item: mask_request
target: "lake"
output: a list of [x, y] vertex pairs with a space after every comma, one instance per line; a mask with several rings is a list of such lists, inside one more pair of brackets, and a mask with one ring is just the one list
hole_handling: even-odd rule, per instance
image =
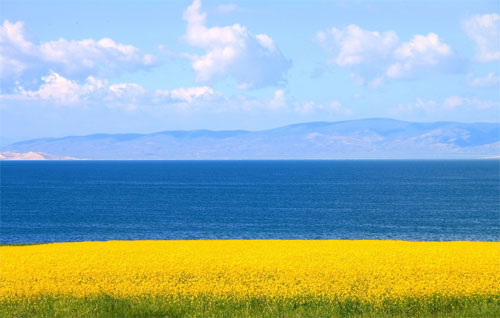
[[0, 163], [1, 175], [1, 216], [0, 239], [1, 243], [17, 243], [112, 240], [250, 239], [384, 239], [436, 241], [461, 240], [500, 241], [500, 164], [499, 160], [449, 161], [371, 160], [343, 161], [31, 161], [4, 161]]

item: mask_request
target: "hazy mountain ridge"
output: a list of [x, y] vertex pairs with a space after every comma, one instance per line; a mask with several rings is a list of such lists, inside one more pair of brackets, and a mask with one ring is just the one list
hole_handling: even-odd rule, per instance
[[3, 148], [2, 150], [23, 153], [30, 152], [42, 152], [61, 157], [71, 157], [93, 159], [366, 159], [405, 158], [409, 159], [430, 158], [473, 158], [494, 157], [500, 155], [500, 125], [495, 123], [468, 123], [446, 122], [420, 123], [408, 122], [389, 119], [377, 118], [335, 122], [316, 122], [295, 124], [267, 130], [257, 131], [234, 130], [228, 131], [195, 130], [191, 131], [166, 131], [149, 134], [97, 134], [86, 136], [72, 136], [60, 138], [42, 138], [15, 143]]
[[69, 157], [60, 157], [45, 153], [39, 152], [31, 152], [21, 153], [6, 151], [4, 152], [0, 152], [0, 160], [56, 160], [78, 160], [77, 158]]

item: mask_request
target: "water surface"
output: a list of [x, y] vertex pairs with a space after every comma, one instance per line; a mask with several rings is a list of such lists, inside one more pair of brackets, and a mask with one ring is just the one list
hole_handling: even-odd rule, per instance
[[472, 161], [69, 161], [1, 162], [1, 212], [0, 239], [2, 243], [45, 242], [103, 240], [185, 239], [389, 239], [412, 240], [473, 240], [492, 241], [500, 239], [500, 166], [498, 160]]

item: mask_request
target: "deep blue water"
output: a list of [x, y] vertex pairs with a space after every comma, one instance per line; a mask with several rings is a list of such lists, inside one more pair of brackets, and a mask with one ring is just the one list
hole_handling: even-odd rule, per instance
[[500, 240], [500, 162], [496, 160], [480, 161], [107, 161], [1, 162], [1, 215], [0, 238], [3, 243], [102, 240], [173, 239], [390, 239], [413, 240]]

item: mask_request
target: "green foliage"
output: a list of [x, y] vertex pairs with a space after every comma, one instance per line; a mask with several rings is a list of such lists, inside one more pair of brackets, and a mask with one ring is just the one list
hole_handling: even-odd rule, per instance
[[0, 305], [0, 316], [4, 318], [28, 318], [77, 317], [122, 318], [169, 317], [210, 318], [231, 317], [252, 318], [271, 317], [279, 318], [292, 317], [296, 318], [309, 317], [313, 318], [323, 317], [342, 318], [346, 317], [367, 318], [383, 317], [394, 318], [410, 317], [415, 318], [477, 318], [500, 317], [500, 296], [454, 297], [444, 297], [440, 296], [424, 298], [411, 298], [396, 300], [387, 300], [380, 304], [375, 304], [363, 302], [353, 299], [349, 300], [335, 300], [310, 297], [273, 300], [263, 298], [239, 299], [221, 299], [205, 297], [141, 297], [125, 299], [103, 295], [94, 297], [79, 298], [71, 297], [55, 297], [47, 296], [35, 298], [26, 298], [15, 300], [1, 300]]

